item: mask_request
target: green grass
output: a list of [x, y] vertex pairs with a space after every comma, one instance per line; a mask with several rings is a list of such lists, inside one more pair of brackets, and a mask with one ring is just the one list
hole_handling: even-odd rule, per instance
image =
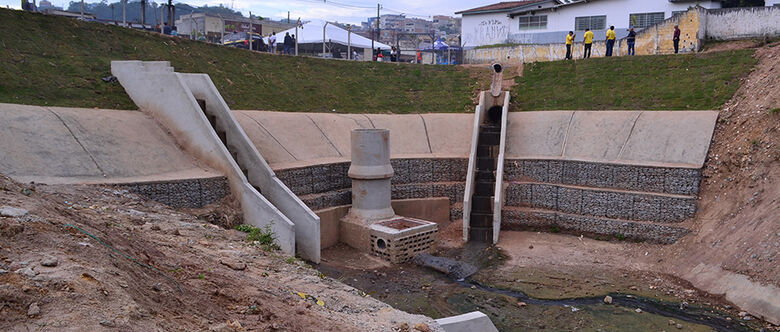
[[0, 56], [3, 62], [0, 72], [0, 102], [21, 104], [128, 109], [137, 108], [118, 83], [103, 83], [100, 78], [110, 76], [110, 60], [169, 60], [176, 71], [208, 73], [231, 109], [256, 109], [282, 111], [327, 111], [373, 113], [463, 112], [473, 108], [473, 98], [481, 87], [467, 69], [448, 66], [417, 66], [382, 63], [337, 61], [303, 57], [275, 56], [182, 39], [167, 38], [155, 34], [64, 18], [0, 9]]
[[753, 57], [754, 50], [736, 50], [732, 51], [699, 54], [639, 56], [631, 57], [594, 58], [585, 60], [545, 62], [526, 64], [522, 77], [515, 79], [518, 83], [512, 90], [513, 110], [599, 110], [603, 109], [624, 110], [692, 110], [719, 109], [730, 99], [739, 86], [740, 78], [746, 75], [757, 62]]

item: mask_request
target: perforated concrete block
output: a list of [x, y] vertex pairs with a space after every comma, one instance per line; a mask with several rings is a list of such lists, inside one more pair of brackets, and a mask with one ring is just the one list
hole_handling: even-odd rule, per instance
[[400, 217], [372, 224], [370, 229], [371, 252], [376, 255], [393, 263], [400, 264], [411, 260], [416, 255], [429, 252], [433, 250], [438, 237], [438, 224], [422, 220], [405, 217]]

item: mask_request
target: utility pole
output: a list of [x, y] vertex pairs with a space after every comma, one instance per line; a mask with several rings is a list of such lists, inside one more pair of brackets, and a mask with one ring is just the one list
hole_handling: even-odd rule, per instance
[[347, 55], [347, 59], [350, 60], [352, 59], [351, 50], [351, 31], [352, 27], [351, 25], [347, 25], [348, 37], [348, 46]]
[[115, 6], [113, 3], [108, 6], [111, 8], [112, 14], [112, 22], [113, 20], [115, 24], [116, 23], [114, 10]]
[[298, 29], [299, 25], [302, 29], [301, 22], [300, 17], [299, 17], [296, 23], [295, 32], [295, 54], [297, 57], [298, 53], [298, 33]]
[[163, 34], [164, 34], [164, 14], [165, 6], [167, 5], [161, 4], [160, 7], [161, 10], [160, 15], [160, 33]]
[[168, 12], [169, 16], [168, 21], [169, 27], [171, 30], [172, 31], [174, 25], [175, 19], [175, 8], [172, 2], [172, 0], [168, 0]]
[[142, 29], [144, 29], [145, 31], [146, 16], [145, 12], [146, 6], [147, 5], [146, 0], [141, 0], [140, 5], [141, 3], [141, 17]]
[[127, 0], [122, 0], [123, 6], [123, 27], [125, 27], [127, 26], [126, 19], [126, 8]]
[[250, 20], [249, 32], [248, 37], [249, 35], [249, 49], [252, 50], [253, 50], [252, 46], [253, 42], [253, 37], [252, 33], [253, 29], [252, 23], [253, 19], [252, 18], [252, 14], [250, 10], [249, 15], [249, 22]]
[[[380, 10], [380, 6], [381, 6], [378, 2], [377, 7], [376, 25], [377, 35], [377, 39], [378, 37], [379, 30]], [[374, 43], [375, 37], [373, 32], [372, 34], [372, 42], [371, 46], [372, 50], [371, 49], [373, 55], [374, 49]]]
[[223, 44], [224, 44], [224, 34], [225, 22], [223, 16], [220, 14], [218, 14], [221, 20], [221, 30], [220, 43]]
[[81, 9], [80, 16], [83, 21], [84, 18], [84, 0], [81, 0]]
[[287, 23], [289, 24], [290, 22], [290, 12], [288, 11]]

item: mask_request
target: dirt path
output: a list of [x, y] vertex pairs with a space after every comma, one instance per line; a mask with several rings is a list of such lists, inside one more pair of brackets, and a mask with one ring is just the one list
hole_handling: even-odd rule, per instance
[[[0, 176], [0, 205], [25, 209], [30, 212], [22, 217], [0, 217], [0, 331], [46, 330], [67, 331], [104, 330], [143, 331], [197, 330], [202, 331], [391, 331], [406, 323], [409, 327], [422, 322], [437, 330], [431, 319], [398, 311], [353, 288], [320, 274], [299, 260], [268, 251], [245, 241], [247, 234], [232, 230], [226, 230], [196, 218], [197, 213], [218, 219], [224, 218], [211, 210], [176, 211], [156, 203], [144, 201], [124, 191], [87, 186], [22, 186]], [[137, 260], [136, 264], [68, 224], [72, 224]]]

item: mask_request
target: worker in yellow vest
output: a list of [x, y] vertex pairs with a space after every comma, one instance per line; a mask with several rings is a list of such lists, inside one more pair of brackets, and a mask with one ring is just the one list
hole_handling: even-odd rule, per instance
[[572, 59], [572, 47], [574, 40], [575, 36], [573, 32], [574, 31], [569, 31], [569, 32], [566, 37], [566, 59], [568, 60]]
[[610, 28], [606, 33], [606, 52], [605, 56], [609, 57], [612, 56], [613, 50], [614, 45], [616, 40], [616, 34], [614, 28], [614, 26], [610, 26]]
[[586, 58], [590, 58], [591, 54], [592, 44], [594, 37], [594, 33], [588, 29], [586, 29], [584, 35], [584, 46], [583, 59]]

